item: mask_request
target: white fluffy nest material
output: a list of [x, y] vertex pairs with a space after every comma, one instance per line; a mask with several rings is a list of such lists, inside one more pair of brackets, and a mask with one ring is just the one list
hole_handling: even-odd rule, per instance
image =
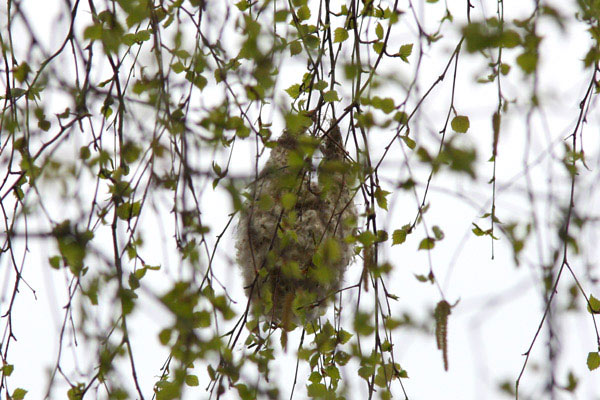
[[237, 261], [242, 270], [246, 292], [251, 298], [254, 316], [290, 329], [292, 323], [306, 322], [334, 298], [342, 283], [344, 273], [353, 255], [353, 246], [344, 240], [352, 231], [356, 223], [356, 210], [353, 199], [352, 182], [349, 163], [345, 161], [345, 152], [339, 128], [335, 126], [329, 130], [319, 146], [324, 158], [318, 166], [318, 182], [311, 182], [310, 162], [295, 167], [293, 160], [312, 158], [312, 152], [318, 145], [315, 138], [305, 135], [296, 135], [286, 132], [282, 134], [257, 180], [250, 185], [250, 195], [242, 210], [238, 227], [237, 250]]

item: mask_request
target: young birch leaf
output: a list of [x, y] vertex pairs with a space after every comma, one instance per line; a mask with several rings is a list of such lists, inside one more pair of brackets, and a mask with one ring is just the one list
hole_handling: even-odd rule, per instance
[[334, 43], [339, 43], [343, 42], [348, 39], [349, 35], [346, 29], [345, 29], [341, 27], [335, 29], [334, 34]]
[[199, 380], [197, 376], [195, 375], [187, 375], [185, 378], [186, 385], [189, 386], [198, 386], [199, 384]]
[[323, 90], [327, 88], [328, 84], [325, 80], [321, 80], [315, 84], [314, 87], [315, 89], [319, 90]]
[[451, 122], [451, 126], [453, 130], [459, 133], [466, 133], [468, 130], [470, 126], [469, 118], [466, 116], [455, 116]]
[[416, 142], [411, 138], [406, 135], [402, 136], [400, 136], [400, 137], [409, 148], [409, 149], [414, 150], [416, 147]]
[[443, 232], [439, 226], [435, 225], [432, 229], [436, 240], [442, 240], [444, 237], [445, 236]]
[[297, 16], [299, 21], [304, 21], [310, 19], [311, 15], [311, 13], [310, 9], [307, 5], [303, 5], [298, 9]]
[[242, 0], [234, 4], [242, 12], [249, 8], [250, 6], [249, 2], [246, 0]]
[[600, 365], [600, 353], [596, 352], [591, 352], [588, 354], [587, 361], [587, 365], [589, 370], [591, 371], [597, 369]]
[[298, 54], [302, 52], [302, 45], [300, 41], [296, 40], [296, 41], [291, 42], [289, 46], [290, 51], [290, 55], [293, 56]]
[[406, 225], [407, 226], [404, 226], [400, 229], [394, 230], [394, 231], [392, 235], [392, 241], [393, 239], [392, 245], [395, 245], [404, 243], [409, 232], [409, 230], [410, 226]]
[[517, 63], [521, 69], [525, 74], [530, 74], [534, 72], [537, 68], [538, 60], [538, 55], [532, 52], [525, 52], [516, 58]]
[[387, 211], [388, 210], [388, 206], [387, 197], [391, 192], [383, 190], [379, 187], [378, 186], [374, 194], [376, 200], [379, 207]]
[[15, 389], [11, 397], [14, 400], [23, 400], [28, 391], [24, 389], [20, 388], [16, 388], [18, 389]]
[[401, 46], [399, 51], [397, 54], [404, 62], [409, 63], [408, 58], [411, 54], [412, 53], [413, 45], [411, 42], [410, 44], [406, 44]]
[[337, 101], [341, 100], [339, 99], [337, 91], [333, 90], [329, 90], [331, 91], [328, 91], [323, 94], [323, 99], [327, 102], [331, 102]]
[[600, 300], [599, 300], [592, 295], [590, 295], [589, 299], [589, 303], [587, 308], [589, 313], [596, 314], [600, 314]]
[[434, 248], [435, 246], [435, 241], [433, 238], [427, 237], [422, 240], [419, 245], [418, 250], [430, 250]]
[[300, 85], [298, 84], [294, 84], [285, 90], [292, 99], [297, 99], [300, 93]]
[[377, 37], [379, 40], [383, 39], [384, 33], [384, 31], [382, 25], [379, 23], [377, 23], [376, 30], [375, 30]]

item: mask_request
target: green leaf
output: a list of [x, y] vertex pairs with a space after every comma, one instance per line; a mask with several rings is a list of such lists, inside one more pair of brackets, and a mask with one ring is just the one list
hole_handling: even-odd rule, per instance
[[354, 322], [354, 329], [357, 335], [367, 336], [370, 335], [374, 332], [374, 328], [371, 321], [371, 315], [368, 313], [358, 311], [355, 315]]
[[383, 52], [384, 44], [383, 42], [377, 42], [373, 44], [373, 48], [374, 50], [377, 54], [381, 54]]
[[24, 399], [28, 391], [24, 389], [20, 388], [16, 388], [11, 396], [12, 400], [20, 400]]
[[600, 60], [600, 50], [595, 47], [597, 46], [592, 46], [586, 55], [583, 60], [584, 62], [584, 66], [587, 68], [594, 64], [599, 60]]
[[600, 300], [599, 300], [592, 295], [589, 296], [589, 297], [588, 312], [595, 314], [600, 314]]
[[201, 90], [207, 85], [208, 81], [204, 76], [198, 73], [196, 73], [192, 71], [188, 71], [185, 76], [188, 81], [194, 84], [194, 86], [195, 86]]
[[382, 25], [379, 23], [377, 23], [375, 31], [376, 34], [378, 39], [381, 40], [382, 40], [384, 35], [384, 31]]
[[27, 92], [25, 89], [19, 88], [11, 88], [10, 93], [10, 97], [13, 97], [11, 98], [16, 99], [20, 97], [26, 93]]
[[315, 84], [314, 87], [316, 90], [320, 90], [321, 91], [327, 88], [328, 87], [328, 83], [324, 80], [321, 80]]
[[246, 0], [240, 0], [239, 2], [235, 3], [235, 5], [239, 10], [243, 12], [244, 11], [250, 7], [250, 3]]
[[482, 236], [486, 235], [486, 231], [485, 231], [478, 226], [477, 224], [473, 223], [471, 224], [475, 226], [474, 227], [472, 230], [473, 233], [477, 236]]
[[344, 344], [348, 342], [351, 338], [353, 335], [350, 333], [342, 329], [338, 332], [338, 339], [339, 343]]
[[411, 42], [410, 44], [406, 44], [401, 46], [399, 51], [397, 54], [404, 62], [409, 63], [408, 58], [412, 53], [413, 45]]
[[404, 243], [406, 239], [409, 230], [404, 227], [402, 229], [398, 229], [393, 231], [392, 238], [392, 245], [396, 245]]
[[297, 196], [293, 193], [287, 192], [282, 195], [281, 199], [281, 203], [284, 208], [285, 209], [289, 211], [290, 210], [295, 206], [297, 200]]
[[576, 376], [574, 375], [572, 371], [569, 371], [567, 379], [568, 381], [567, 385], [565, 385], [564, 390], [565, 390], [572, 393], [575, 392], [576, 389], [578, 385], [578, 380]]
[[239, 395], [242, 400], [251, 400], [255, 399], [255, 395], [254, 391], [249, 389], [246, 384], [236, 384], [235, 387], [237, 390]]
[[341, 99], [339, 99], [337, 91], [333, 90], [331, 90], [324, 93], [323, 96], [324, 101], [329, 102], [339, 101]]
[[297, 16], [299, 21], [304, 21], [310, 19], [311, 15], [311, 12], [309, 7], [305, 4], [299, 8], [297, 12]]
[[600, 353], [596, 352], [591, 352], [588, 354], [587, 361], [587, 365], [589, 370], [591, 371], [597, 369], [600, 365]]
[[388, 206], [387, 197], [391, 192], [383, 190], [378, 186], [374, 194], [377, 203], [379, 207], [387, 211], [388, 210]]
[[49, 258], [49, 262], [52, 268], [57, 269], [61, 268], [60, 267], [60, 263], [62, 259], [60, 256], [53, 256]]
[[270, 195], [266, 194], [262, 194], [259, 199], [257, 203], [258, 207], [262, 210], [264, 211], [268, 211], [272, 209], [274, 204], [273, 198]]
[[382, 110], [384, 113], [389, 114], [395, 110], [395, 104], [393, 99], [391, 98], [381, 98], [377, 96], [374, 96], [371, 100], [371, 104], [376, 108]]
[[311, 126], [313, 122], [309, 117], [302, 113], [298, 114], [299, 113], [291, 113], [286, 115], [285, 120], [286, 118], [286, 127], [289, 131], [294, 133], [301, 132]]
[[418, 249], [421, 250], [430, 250], [434, 248], [435, 246], [435, 239], [428, 237], [426, 238], [424, 238], [420, 243]]
[[335, 354], [334, 358], [336, 363], [343, 366], [344, 365], [346, 365], [351, 358], [351, 356], [347, 353], [343, 351], [337, 351]]
[[442, 230], [437, 225], [432, 228], [436, 240], [441, 240], [444, 238], [444, 234]]
[[83, 399], [83, 396], [85, 388], [85, 384], [81, 383], [77, 383], [77, 384], [71, 387], [67, 392], [67, 398], [70, 400], [79, 400]]
[[14, 369], [14, 366], [10, 364], [6, 364], [1, 367], [3, 376], [7, 376], [6, 377], [11, 375]]
[[140, 287], [139, 279], [138, 279], [134, 273], [130, 273], [128, 278], [128, 282], [132, 290], [135, 290]]
[[203, 311], [196, 312], [194, 313], [195, 327], [196, 328], [205, 328], [210, 326], [211, 324], [211, 314], [210, 312], [206, 310], [201, 310]]
[[50, 129], [51, 125], [52, 124], [48, 121], [46, 120], [40, 120], [38, 123], [38, 127], [44, 131], [46, 131], [46, 132]]
[[84, 39], [90, 39], [91, 41], [95, 40], [99, 40], [102, 36], [103, 29], [101, 24], [94, 24], [89, 26], [84, 29]]
[[79, 154], [80, 159], [82, 160], [86, 160], [90, 158], [91, 154], [90, 148], [86, 146], [82, 146], [80, 149]]
[[142, 42], [150, 40], [151, 34], [149, 30], [141, 30], [136, 33], [136, 39], [138, 42]]
[[171, 65], [172, 70], [177, 74], [182, 72], [185, 70], [185, 66], [179, 61], [178, 61]]
[[136, 39], [134, 34], [130, 33], [128, 33], [123, 36], [122, 40], [125, 45], [130, 47], [131, 46], [136, 43]]
[[364, 231], [359, 234], [357, 238], [359, 242], [365, 246], [366, 248], [375, 242], [376, 236], [370, 231]]
[[300, 84], [294, 84], [285, 90], [288, 95], [293, 99], [297, 99], [299, 97], [300, 91]]
[[17, 80], [18, 82], [22, 83], [26, 80], [28, 76], [31, 71], [31, 69], [27, 63], [23, 62], [13, 69], [13, 75]]
[[167, 345], [171, 339], [172, 331], [171, 329], [163, 329], [159, 334], [159, 340], [162, 345]]
[[290, 55], [293, 56], [298, 54], [302, 52], [302, 45], [300, 41], [298, 40], [291, 42], [289, 46], [290, 51]]
[[459, 116], [461, 115], [454, 117], [452, 121], [451, 122], [451, 126], [453, 130], [459, 133], [463, 133], [467, 132], [470, 126], [469, 118], [466, 116]]
[[416, 142], [411, 138], [406, 135], [402, 135], [404, 136], [400, 136], [400, 137], [411, 150], [414, 150], [416, 147]]
[[318, 48], [320, 44], [320, 40], [318, 36], [316, 35], [310, 34], [312, 35], [308, 35], [304, 38], [305, 40], [306, 45], [310, 48], [314, 49]]
[[528, 51], [518, 56], [516, 60], [519, 66], [525, 74], [530, 74], [536, 71], [538, 62], [538, 57], [535, 53]]
[[394, 118], [395, 121], [403, 125], [406, 125], [408, 121], [408, 115], [407, 113], [403, 111], [400, 111], [395, 113]]
[[197, 376], [195, 375], [188, 375], [185, 378], [185, 384], [192, 387], [199, 386], [199, 381]]
[[348, 39], [349, 35], [346, 29], [345, 29], [341, 27], [335, 29], [334, 34], [334, 43], [339, 43], [343, 42]]
[[325, 368], [325, 374], [331, 378], [334, 382], [337, 381], [339, 381], [341, 378], [341, 374], [340, 376], [339, 369], [334, 365], [330, 365]]
[[373, 375], [375, 371], [374, 367], [369, 365], [365, 365], [365, 366], [360, 367], [358, 371], [358, 375], [365, 379], [369, 380], [372, 375]]
[[327, 388], [324, 384], [320, 383], [313, 383], [307, 386], [307, 393], [309, 397], [314, 398], [326, 398], [327, 394]]
[[285, 9], [281, 10], [276, 11], [274, 20], [276, 21], [274, 22], [286, 22], [287, 18], [289, 14], [289, 11]]
[[510, 29], [506, 30], [504, 30], [501, 37], [501, 43], [502, 47], [507, 48], [512, 48], [517, 47], [520, 43], [521, 45], [521, 38], [519, 34], [514, 30]]

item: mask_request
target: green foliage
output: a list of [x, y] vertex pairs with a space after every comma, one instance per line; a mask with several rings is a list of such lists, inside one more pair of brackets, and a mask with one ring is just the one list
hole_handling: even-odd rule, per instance
[[338, 43], [343, 42], [348, 39], [349, 35], [347, 30], [346, 29], [339, 27], [341, 28], [336, 28], [334, 32], [334, 43]]
[[410, 44], [406, 44], [401, 46], [397, 54], [404, 62], [409, 63], [408, 57], [412, 54], [413, 45], [411, 42]]
[[451, 126], [453, 130], [459, 133], [466, 133], [468, 130], [470, 126], [469, 118], [466, 116], [457, 116], [453, 118], [451, 122]]
[[[522, 14], [497, 1], [491, 8], [472, 1], [461, 11], [448, 2], [426, 1], [426, 13], [369, 0], [345, 4], [319, 0], [206, 2], [198, 0], [159, 2], [117, 0], [112, 2], [76, 2], [47, 16], [67, 35], [55, 44], [26, 8], [10, 9], [2, 26], [4, 73], [0, 193], [5, 232], [0, 257], [6, 268], [2, 381], [7, 398], [21, 399], [39, 394], [15, 387], [14, 378], [25, 370], [9, 345], [21, 335], [21, 297], [42, 292], [36, 274], [64, 283], [60, 337], [52, 338], [61, 351], [49, 370], [46, 396], [177, 399], [184, 397], [288, 398], [420, 397], [403, 392], [405, 335], [434, 335], [446, 370], [450, 361], [448, 323], [453, 306], [445, 298], [453, 265], [464, 265], [463, 247], [475, 266], [480, 262], [470, 246], [489, 246], [492, 258], [531, 268], [555, 322], [567, 311], [592, 321], [600, 311], [600, 301], [587, 291], [594, 285], [593, 245], [588, 242], [599, 222], [587, 200], [595, 197], [596, 181], [590, 173], [598, 156], [589, 147], [582, 126], [597, 128], [593, 115], [597, 103], [600, 30], [599, 1], [579, 0], [570, 7], [537, 3]], [[580, 55], [589, 88], [573, 102], [573, 130], [554, 137], [554, 102], [548, 92], [563, 93], [566, 76], [546, 77], [549, 64], [559, 62], [553, 50], [554, 30], [586, 33]], [[538, 398], [554, 397], [556, 387], [576, 396], [584, 376], [554, 360], [540, 362], [538, 377], [552, 371]], [[241, 288], [232, 236], [241, 232], [251, 248], [268, 247], [264, 254], [248, 253], [256, 282]], [[139, 335], [151, 335], [159, 344], [151, 352], [165, 357], [164, 366], [140, 365]], [[439, 294], [433, 313], [424, 313], [400, 284]], [[536, 335], [527, 356], [557, 355], [552, 341], [542, 344]], [[270, 215], [272, 221], [243, 229], [239, 215]], [[289, 393], [287, 359], [296, 357], [299, 371], [293, 382], [304, 382]], [[86, 363], [66, 361], [65, 350], [85, 347]], [[503, 393], [519, 398], [513, 377], [494, 386]], [[600, 354], [596, 350], [586, 356], [589, 371], [600, 367]], [[148, 331], [135, 325], [149, 315], [155, 324]], [[319, 230], [302, 229], [319, 218], [328, 222]], [[31, 269], [40, 253], [46, 270]], [[271, 155], [280, 163], [273, 168], [262, 169]], [[425, 273], [414, 256], [427, 260], [429, 271]], [[280, 322], [268, 318], [283, 309]], [[551, 319], [542, 312], [541, 328]], [[456, 245], [451, 260], [444, 251]], [[314, 287], [330, 288], [317, 296]], [[268, 173], [277, 176], [264, 186]]]
[[10, 397], [11, 399], [16, 400], [23, 400], [25, 397], [28, 391], [24, 389], [20, 388], [16, 388], [18, 389], [15, 389]]
[[589, 298], [588, 307], [588, 311], [591, 313], [596, 314], [600, 314], [600, 300], [599, 300], [592, 295], [590, 295]]
[[407, 235], [411, 233], [412, 229], [410, 225], [405, 225], [400, 229], [394, 230], [393, 234], [392, 235], [393, 245], [401, 244], [405, 242], [407, 237]]
[[597, 369], [600, 365], [600, 353], [598, 352], [591, 352], [588, 354], [587, 361], [587, 366], [590, 371]]

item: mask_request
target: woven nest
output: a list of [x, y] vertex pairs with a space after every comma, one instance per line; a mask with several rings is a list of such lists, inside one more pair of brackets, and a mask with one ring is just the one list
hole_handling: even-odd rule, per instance
[[[331, 128], [321, 142], [305, 134], [295, 135], [284, 131], [271, 152], [270, 158], [256, 180], [251, 184], [249, 196], [242, 210], [238, 227], [237, 260], [242, 270], [246, 291], [252, 302], [254, 315], [290, 330], [294, 324], [305, 322], [322, 310], [340, 288], [343, 280], [343, 275], [353, 255], [353, 246], [344, 240], [352, 231], [356, 223], [356, 214], [351, 187], [352, 181], [349, 163], [345, 161], [345, 152], [339, 128], [335, 126]], [[317, 180], [311, 168], [312, 152], [318, 148], [324, 156], [317, 169]]]

